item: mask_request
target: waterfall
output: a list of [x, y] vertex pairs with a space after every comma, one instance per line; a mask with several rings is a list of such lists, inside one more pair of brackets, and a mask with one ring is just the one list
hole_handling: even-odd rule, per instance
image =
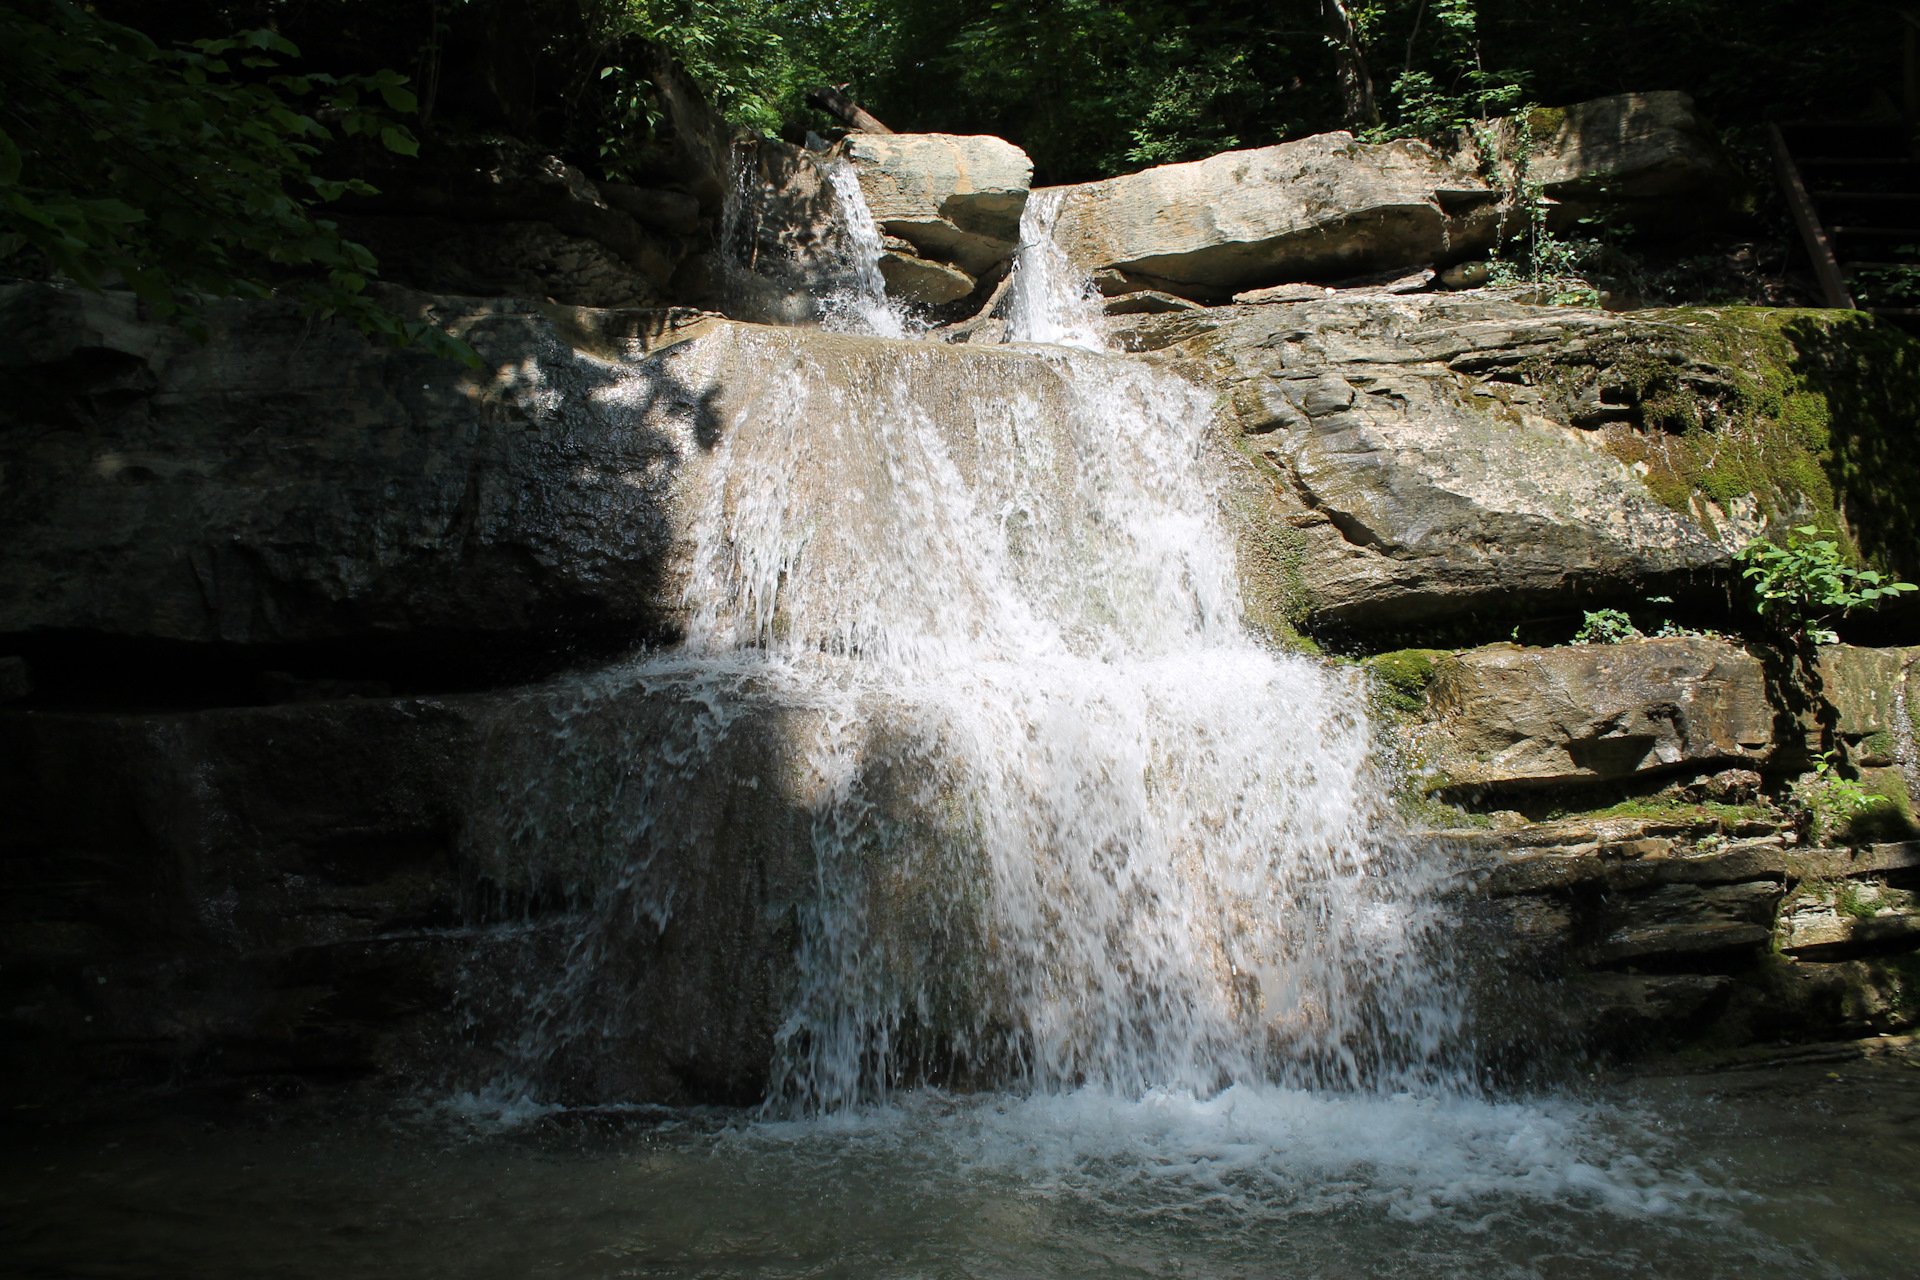
[[1017, 254], [1009, 294], [1007, 340], [1057, 345], [1097, 351], [1105, 348], [1100, 332], [1098, 291], [1084, 273], [1077, 269], [1054, 239], [1054, 230], [1066, 192], [1063, 187], [1032, 192], [1022, 213]]
[[908, 336], [915, 329], [900, 306], [888, 299], [880, 264], [885, 251], [884, 240], [862, 193], [856, 167], [843, 159], [828, 163], [824, 171], [839, 210], [846, 243], [843, 265], [844, 279], [829, 290], [822, 302], [823, 324], [833, 330], [896, 338]]
[[[1246, 628], [1218, 504], [1207, 395], [1136, 360], [1066, 346], [980, 347], [888, 343], [848, 334], [737, 327], [682, 359], [733, 371], [685, 579], [685, 643], [576, 690], [544, 740], [524, 745], [520, 782], [474, 821], [522, 857], [544, 859], [583, 902], [583, 928], [520, 1047], [526, 1079], [580, 1078], [579, 1054], [613, 1055], [634, 1034], [632, 955], [694, 907], [685, 867], [718, 865], [765, 877], [795, 848], [812, 881], [796, 898], [771, 1073], [773, 1103], [806, 1111], [839, 1109], [925, 1079], [996, 1083], [1045, 1094], [1086, 1087], [1121, 1096], [1269, 1083], [1353, 1089], [1457, 1084], [1461, 1013], [1435, 971], [1438, 869], [1394, 834], [1358, 674], [1259, 642]], [[1021, 334], [1088, 339], [1083, 292], [1038, 238], [1021, 255]], [[1033, 232], [1055, 211], [1042, 199]]]

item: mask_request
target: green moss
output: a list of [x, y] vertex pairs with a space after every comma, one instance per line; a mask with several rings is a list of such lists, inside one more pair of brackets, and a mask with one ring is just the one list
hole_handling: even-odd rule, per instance
[[1536, 107], [1528, 111], [1526, 118], [1527, 131], [1535, 142], [1542, 142], [1552, 139], [1561, 131], [1565, 124], [1567, 112], [1563, 107]]
[[[1303, 573], [1308, 540], [1304, 532], [1285, 523], [1271, 505], [1248, 482], [1231, 493], [1226, 507], [1234, 530], [1244, 609], [1250, 625], [1285, 647], [1319, 654], [1320, 646], [1299, 628], [1312, 609], [1312, 592]], [[1275, 467], [1241, 437], [1234, 444], [1257, 476], [1271, 480]]]
[[1656, 796], [1628, 798], [1606, 808], [1575, 813], [1555, 813], [1556, 818], [1578, 817], [1595, 819], [1628, 818], [1682, 822], [1731, 828], [1750, 823], [1775, 820], [1770, 810], [1760, 804], [1733, 804], [1718, 802], [1691, 803]]
[[1412, 648], [1394, 651], [1365, 658], [1362, 665], [1375, 677], [1384, 703], [1398, 711], [1414, 712], [1424, 708], [1426, 691], [1433, 679], [1435, 661], [1450, 651], [1435, 649]]
[[1542, 357], [1528, 371], [1569, 407], [1600, 384], [1638, 408], [1638, 424], [1608, 426], [1604, 438], [1609, 451], [1642, 471], [1653, 497], [1673, 509], [1700, 518], [1703, 498], [1721, 505], [1750, 497], [1774, 528], [1810, 521], [1841, 532], [1849, 554], [1910, 577], [1920, 564], [1920, 469], [1912, 466], [1912, 441], [1920, 424], [1920, 342], [1889, 324], [1855, 312], [1726, 307], [1671, 309], [1634, 333], [1566, 355]]
[[1912, 798], [1901, 769], [1894, 767], [1862, 769], [1860, 782], [1864, 791], [1884, 801], [1847, 819], [1838, 835], [1844, 843], [1853, 844], [1910, 839], [1920, 832], [1916, 824]]
[[1431, 830], [1488, 829], [1494, 825], [1494, 818], [1488, 814], [1471, 812], [1463, 808], [1440, 800], [1428, 789], [1407, 788], [1395, 793], [1395, 807], [1400, 817], [1411, 828]]

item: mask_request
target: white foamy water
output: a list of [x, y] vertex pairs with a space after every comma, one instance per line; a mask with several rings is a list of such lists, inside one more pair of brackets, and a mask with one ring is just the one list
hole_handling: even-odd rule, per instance
[[1463, 1079], [1459, 1004], [1434, 963], [1443, 918], [1433, 897], [1446, 868], [1400, 841], [1386, 812], [1359, 676], [1310, 658], [1273, 651], [1246, 633], [1205, 443], [1210, 407], [1204, 393], [1127, 359], [1070, 350], [962, 349], [775, 330], [737, 330], [725, 368], [746, 371], [720, 425], [685, 582], [690, 624], [683, 648], [575, 687], [541, 769], [513, 799], [515, 840], [544, 858], [573, 849], [572, 890], [594, 900], [567, 971], [522, 1050], [536, 1062], [568, 1042], [618, 1053], [621, 957], [674, 921], [708, 840], [726, 838], [715, 812], [745, 807], [805, 826], [781, 854], [813, 865], [816, 889], [796, 906], [796, 958], [772, 1062], [773, 1102], [805, 1112], [846, 1108], [932, 1074], [1051, 1093], [1090, 1085], [1123, 1096], [1270, 1082], [1345, 1088], [1438, 1087]]
[[[582, 909], [559, 979], [535, 993], [515, 1075], [462, 1113], [538, 1116], [549, 1090], [604, 1104], [621, 1056], [662, 1037], [695, 1043], [735, 1017], [732, 990], [701, 979], [650, 1005], [648, 957], [740, 874], [806, 887], [764, 899], [791, 921], [790, 964], [781, 956], [765, 1119], [731, 1140], [831, 1153], [844, 1139], [1123, 1213], [1321, 1214], [1359, 1208], [1411, 1224], [1438, 1215], [1471, 1229], [1498, 1204], [1576, 1205], [1650, 1219], [1713, 1199], [1684, 1167], [1620, 1144], [1616, 1120], [1571, 1102], [1491, 1100], [1472, 1084], [1471, 1033], [1447, 968], [1446, 865], [1402, 836], [1388, 811], [1360, 679], [1349, 671], [1260, 643], [1245, 628], [1208, 447], [1208, 397], [1131, 359], [1064, 347], [942, 347], [844, 335], [737, 329], [714, 367], [732, 371], [684, 570], [688, 633], [681, 647], [567, 686], [499, 825], [515, 855], [541, 860]], [[987, 1089], [968, 1097], [928, 1090], [929, 1080]]]
[[1017, 1097], [966, 1098], [926, 1094], [825, 1119], [757, 1125], [728, 1132], [719, 1149], [751, 1153], [783, 1150], [955, 1172], [961, 1179], [1016, 1182], [1029, 1194], [1135, 1220], [1206, 1224], [1214, 1229], [1240, 1229], [1355, 1211], [1397, 1222], [1483, 1231], [1490, 1218], [1548, 1208], [1648, 1220], [1721, 1218], [1740, 1195], [1690, 1169], [1646, 1113], [1563, 1100], [1491, 1101], [1444, 1095], [1342, 1093], [1238, 1084], [1209, 1098], [1160, 1089], [1132, 1099], [1095, 1089]]
[[1100, 327], [1099, 293], [1091, 280], [1074, 266], [1054, 238], [1054, 230], [1067, 189], [1055, 188], [1032, 192], [1023, 211], [1008, 307], [1008, 341], [1051, 344], [1095, 351], [1105, 349]]
[[893, 338], [912, 336], [918, 329], [899, 304], [888, 298], [880, 264], [885, 251], [884, 240], [863, 195], [855, 166], [841, 159], [825, 165], [825, 172], [839, 209], [846, 243], [843, 279], [830, 289], [821, 300], [823, 326], [837, 331]]

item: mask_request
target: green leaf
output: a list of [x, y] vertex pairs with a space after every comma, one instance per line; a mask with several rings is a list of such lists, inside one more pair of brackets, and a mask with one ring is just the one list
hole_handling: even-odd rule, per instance
[[389, 109], [409, 114], [418, 110], [418, 102], [416, 95], [406, 88], [395, 85], [384, 85], [379, 87], [381, 96]]
[[384, 126], [380, 132], [382, 142], [389, 151], [406, 156], [418, 156], [419, 144], [408, 131], [398, 126]]

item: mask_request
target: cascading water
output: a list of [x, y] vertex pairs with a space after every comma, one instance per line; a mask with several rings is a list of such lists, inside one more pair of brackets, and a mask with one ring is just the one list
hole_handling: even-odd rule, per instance
[[884, 240], [866, 202], [854, 166], [842, 159], [825, 165], [825, 174], [841, 215], [841, 225], [845, 234], [844, 279], [831, 288], [822, 300], [822, 321], [827, 329], [895, 338], [909, 336], [914, 327], [900, 306], [888, 299], [880, 264], [885, 251]]
[[1017, 264], [1009, 289], [1007, 340], [1042, 343], [1099, 351], [1105, 346], [1099, 327], [1098, 291], [1084, 273], [1076, 269], [1054, 239], [1054, 231], [1066, 193], [1064, 187], [1033, 192], [1024, 208], [1020, 224]]
[[[1384, 810], [1359, 678], [1261, 645], [1246, 634], [1203, 441], [1211, 418], [1204, 394], [1136, 362], [1084, 351], [915, 347], [769, 331], [740, 333], [742, 365], [766, 371], [723, 426], [685, 589], [692, 622], [682, 650], [641, 664], [588, 703], [649, 698], [695, 709], [625, 767], [616, 795], [585, 797], [561, 778], [515, 797], [522, 843], [583, 843], [602, 846], [624, 861], [594, 871], [610, 888], [522, 1052], [530, 1060], [622, 1024], [607, 995], [623, 927], [665, 928], [676, 891], [658, 878], [695, 837], [661, 813], [675, 796], [710, 796], [738, 766], [727, 737], [776, 715], [797, 766], [784, 798], [803, 812], [816, 892], [798, 906], [797, 970], [776, 1039], [772, 1094], [803, 1110], [842, 1107], [883, 1094], [898, 1081], [955, 1074], [1051, 1092], [1087, 1084], [1123, 1097], [1169, 1088], [1204, 1096], [1236, 1082], [1396, 1087], [1454, 1077], [1461, 1016], [1430, 967], [1439, 871], [1399, 845]], [[1041, 200], [1016, 272], [1021, 336], [1097, 341], [1093, 325], [1052, 303], [1085, 301], [1044, 232], [1055, 205]], [[563, 720], [569, 744], [593, 709], [584, 703]]]
[[[721, 404], [684, 572], [688, 633], [679, 647], [547, 694], [547, 730], [503, 741], [499, 783], [469, 813], [472, 840], [497, 850], [501, 878], [578, 908], [557, 979], [534, 990], [507, 1076], [460, 1108], [479, 1117], [525, 1114], [528, 1101], [603, 1102], [634, 1096], [624, 1064], [644, 1057], [676, 1080], [765, 1101], [740, 1159], [805, 1149], [822, 1160], [967, 1170], [1131, 1215], [1289, 1217], [1371, 1201], [1410, 1221], [1501, 1198], [1651, 1216], [1714, 1190], [1617, 1148], [1607, 1115], [1566, 1100], [1494, 1101], [1474, 1085], [1470, 1028], [1445, 967], [1447, 866], [1396, 832], [1358, 675], [1256, 642], [1245, 630], [1206, 443], [1210, 407], [1204, 394], [1135, 360], [1062, 346], [905, 343], [849, 334], [737, 326], [661, 356], [661, 367], [607, 394], [610, 411], [656, 404], [663, 379], [686, 404]], [[1069, 282], [1023, 296], [1084, 299], [1034, 234], [1017, 267]], [[1073, 331], [1030, 310], [1020, 333]]]

